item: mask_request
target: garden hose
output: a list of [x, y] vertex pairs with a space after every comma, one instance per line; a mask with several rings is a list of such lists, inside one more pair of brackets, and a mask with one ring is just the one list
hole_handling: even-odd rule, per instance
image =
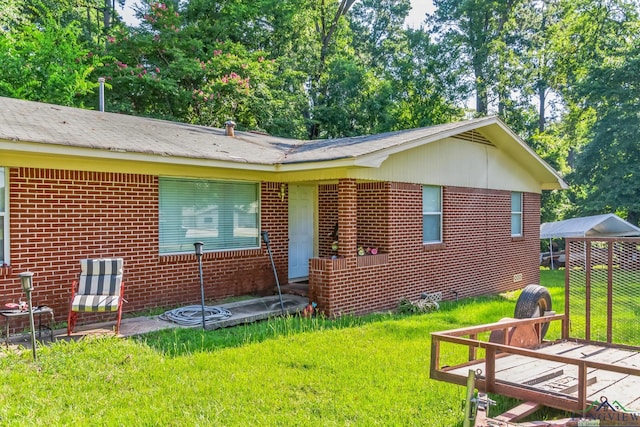
[[[191, 305], [170, 310], [160, 315], [159, 318], [163, 320], [170, 321], [183, 326], [193, 326], [202, 325], [202, 318], [203, 308], [199, 305]], [[204, 316], [205, 322], [212, 322], [224, 320], [230, 317], [232, 314], [229, 310], [214, 306], [204, 306]]]

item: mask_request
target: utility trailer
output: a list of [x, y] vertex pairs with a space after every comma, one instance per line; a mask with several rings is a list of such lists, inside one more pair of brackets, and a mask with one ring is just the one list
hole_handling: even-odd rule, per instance
[[[431, 378], [468, 387], [469, 400], [464, 425], [487, 426], [640, 426], [640, 276], [640, 264], [624, 262], [640, 245], [639, 239], [602, 239], [576, 238], [567, 240], [564, 314], [555, 314], [545, 298], [539, 297], [537, 310], [531, 310], [531, 318], [503, 319], [494, 323], [432, 333], [430, 373]], [[570, 416], [561, 420], [517, 423], [543, 405], [568, 412]], [[493, 417], [489, 416], [491, 402], [487, 393], [515, 398], [523, 403], [508, 411]], [[607, 265], [591, 257], [593, 252], [601, 253], [604, 249], [607, 254]], [[540, 289], [534, 285], [537, 295], [528, 295], [529, 303], [540, 296]], [[552, 331], [557, 337], [551, 340], [545, 339], [546, 330]]]

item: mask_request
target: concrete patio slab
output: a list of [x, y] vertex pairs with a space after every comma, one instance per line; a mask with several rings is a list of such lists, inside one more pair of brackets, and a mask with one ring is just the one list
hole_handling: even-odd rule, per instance
[[[279, 297], [277, 295], [214, 305], [228, 310], [233, 314], [229, 318], [214, 322], [209, 322], [205, 325], [207, 330], [211, 330], [259, 321], [282, 315], [283, 313]], [[184, 327], [200, 328], [201, 324], [194, 326], [184, 326], [168, 321], [163, 320], [158, 316], [141, 316], [141, 317], [122, 318], [118, 337], [131, 337], [165, 329], [186, 328]], [[42, 338], [38, 341], [43, 345], [59, 340], [76, 340], [91, 336], [103, 336], [114, 335], [115, 325], [115, 320], [106, 322], [80, 326], [76, 327], [74, 332], [68, 338], [66, 329], [57, 329], [53, 331], [53, 336], [43, 330]], [[294, 315], [302, 311], [308, 303], [308, 298], [296, 295], [282, 294], [285, 315]], [[29, 333], [10, 336], [8, 350], [31, 349], [31, 339]], [[0, 354], [8, 348], [2, 342], [2, 348]]]

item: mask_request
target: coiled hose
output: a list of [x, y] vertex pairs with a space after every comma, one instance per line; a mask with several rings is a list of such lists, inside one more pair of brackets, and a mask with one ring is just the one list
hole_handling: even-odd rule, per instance
[[[202, 305], [191, 305], [170, 310], [160, 315], [159, 318], [163, 320], [170, 321], [183, 326], [193, 326], [202, 325]], [[228, 319], [232, 314], [229, 310], [214, 306], [204, 306], [205, 319], [205, 323]]]

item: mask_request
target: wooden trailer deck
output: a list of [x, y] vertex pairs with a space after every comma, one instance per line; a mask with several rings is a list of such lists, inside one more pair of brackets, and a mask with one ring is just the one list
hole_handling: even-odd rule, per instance
[[[431, 378], [466, 386], [470, 369], [475, 372], [475, 386], [479, 391], [498, 394], [587, 416], [595, 417], [599, 411], [611, 411], [610, 418], [622, 418], [626, 425], [640, 425], [640, 349], [627, 346], [622, 347], [576, 340], [561, 339], [554, 341], [539, 341], [540, 323], [556, 321], [566, 322], [566, 316], [553, 314], [542, 318], [503, 321], [491, 324], [440, 332], [432, 334]], [[469, 358], [464, 363], [450, 364], [445, 360], [455, 354], [460, 355], [460, 351], [451, 351], [456, 346], [466, 346]], [[480, 340], [477, 336], [488, 336], [488, 340]], [[483, 352], [485, 357], [476, 357]], [[538, 341], [532, 343], [531, 336]]]
[[[509, 422], [522, 418], [541, 405], [563, 410], [599, 423], [577, 425], [627, 425], [640, 426], [640, 294], [640, 238], [594, 238], [566, 238], [564, 314], [551, 313], [551, 302], [535, 284], [521, 306], [531, 310], [527, 319], [504, 319], [497, 323], [432, 333], [430, 378], [466, 386], [468, 390], [478, 389], [478, 400], [486, 407], [486, 392], [514, 398], [524, 402], [521, 406], [498, 417]], [[558, 340], [543, 341], [546, 326]], [[537, 425], [576, 425], [558, 423]], [[491, 426], [514, 424], [497, 424], [492, 421]]]

